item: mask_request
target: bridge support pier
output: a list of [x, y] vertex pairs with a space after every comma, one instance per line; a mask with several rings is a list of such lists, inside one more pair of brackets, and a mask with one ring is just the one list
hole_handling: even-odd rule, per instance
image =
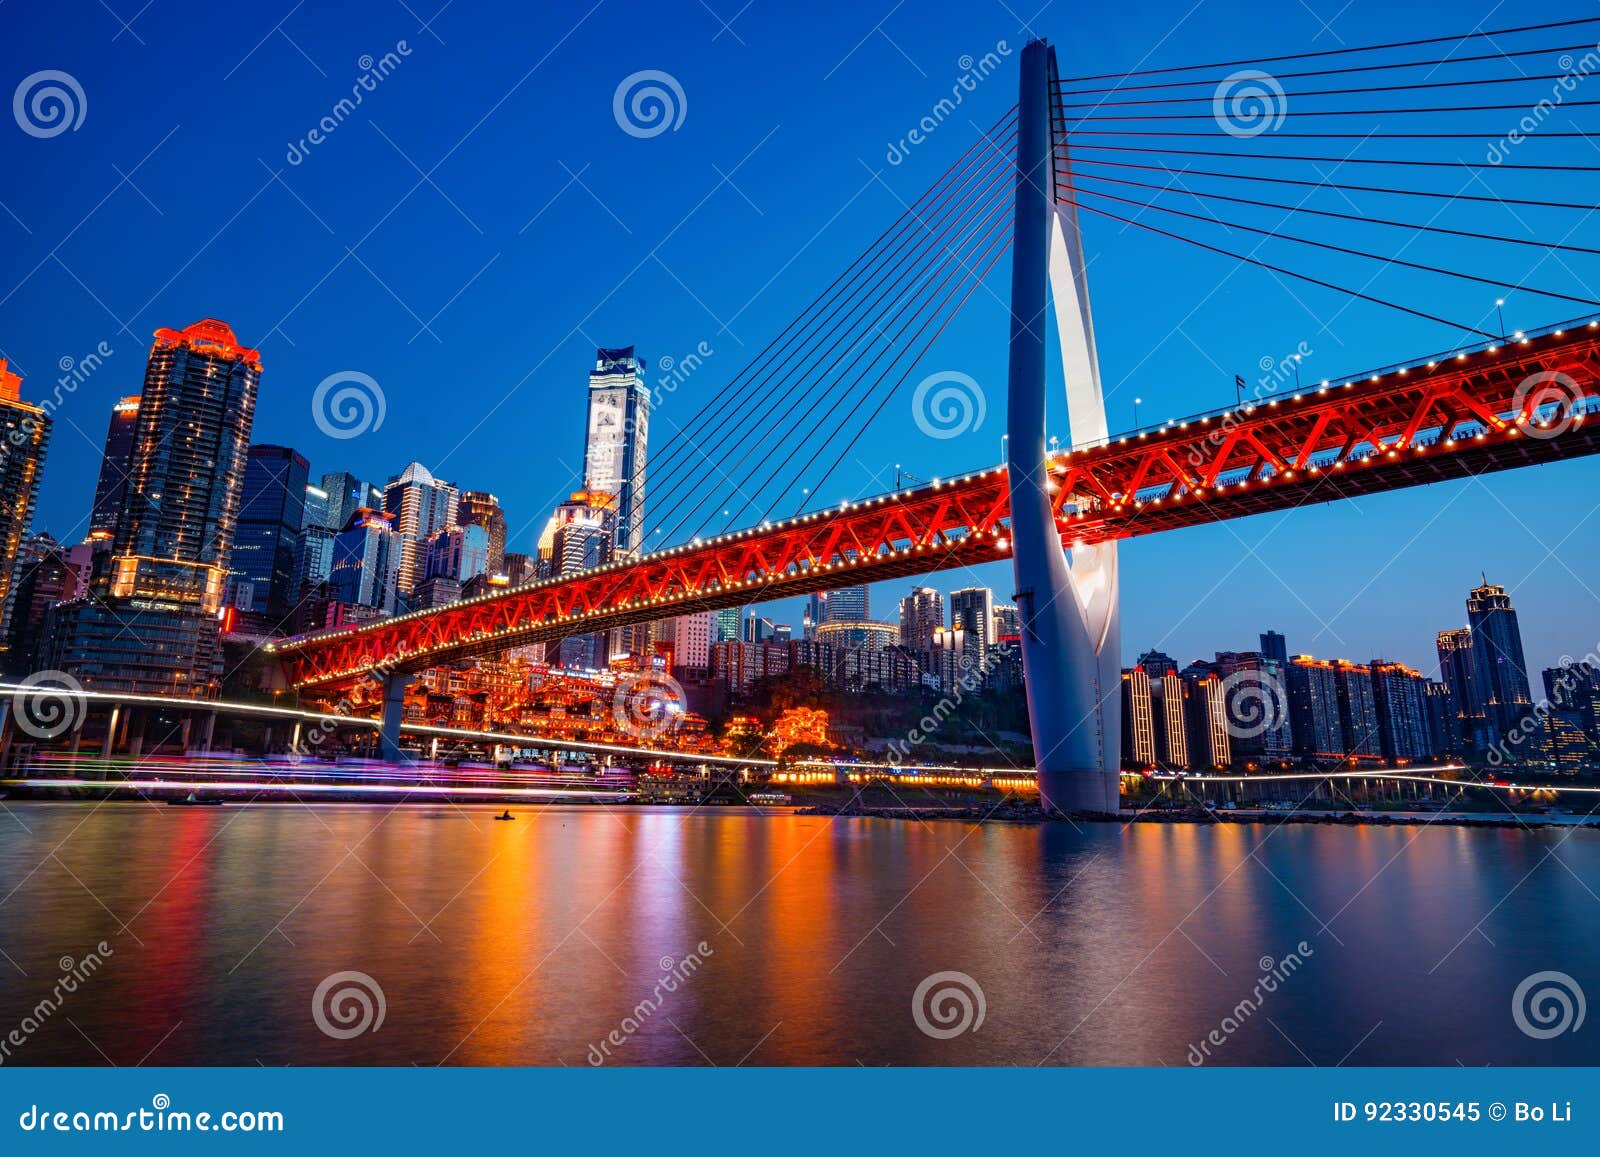
[[1042, 804], [1046, 811], [1116, 813], [1120, 807], [1120, 644], [1116, 542], [1075, 549], [1069, 566], [1056, 522], [1046, 450], [1046, 314], [1053, 294], [1064, 365], [1070, 435], [1074, 444], [1105, 438], [1108, 434], [1096, 356], [1081, 241], [1074, 209], [1056, 204], [1056, 168], [1066, 163], [1064, 142], [1056, 141], [1052, 121], [1053, 52], [1043, 40], [1026, 44], [1021, 57], [1008, 390], [1008, 472], [1013, 556], [1028, 707]]
[[391, 762], [402, 762], [405, 758], [400, 746], [400, 727], [403, 717], [404, 691], [416, 679], [413, 674], [390, 674], [382, 678], [383, 694], [384, 698], [379, 737], [379, 759]]

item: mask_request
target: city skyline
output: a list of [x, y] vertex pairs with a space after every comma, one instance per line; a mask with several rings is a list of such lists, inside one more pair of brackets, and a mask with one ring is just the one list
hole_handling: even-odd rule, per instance
[[[314, 466], [382, 480], [416, 458], [436, 475], [498, 495], [508, 514], [508, 550], [527, 552], [547, 511], [578, 486], [578, 452], [511, 453], [534, 432], [580, 430], [586, 402], [572, 387], [597, 344], [653, 351], [645, 378], [662, 397], [652, 416], [656, 446], [781, 323], [787, 306], [824, 283], [840, 253], [851, 251], [952, 155], [938, 134], [897, 165], [885, 163], [882, 127], [843, 125], [807, 109], [779, 119], [730, 96], [754, 65], [737, 45], [692, 43], [663, 15], [647, 13], [607, 32], [607, 45], [646, 57], [663, 42], [684, 50], [681, 78], [697, 109], [678, 131], [640, 142], [620, 130], [610, 112], [616, 77], [593, 75], [579, 63], [588, 27], [517, 90], [510, 106], [465, 137], [460, 164], [509, 166], [503, 192], [464, 189], [456, 164], [419, 188], [359, 255], [405, 304], [344, 253], [315, 243], [330, 230], [354, 242], [392, 205], [335, 197], [339, 180], [365, 166], [414, 182], [398, 148], [432, 165], [472, 124], [426, 127], [427, 92], [443, 84], [506, 90], [526, 71], [463, 79], [422, 34], [361, 115], [298, 164], [275, 163], [278, 183], [252, 155], [221, 159], [232, 185], [200, 194], [171, 179], [160, 165], [194, 133], [241, 134], [270, 162], [315, 116], [323, 78], [276, 40], [204, 100], [181, 75], [168, 93], [150, 94], [99, 45], [41, 28], [40, 47], [98, 77], [97, 111], [76, 134], [18, 144], [42, 187], [59, 187], [83, 150], [107, 148], [112, 125], [134, 123], [139, 154], [160, 145], [134, 180], [162, 213], [125, 187], [85, 223], [81, 246], [60, 255], [79, 281], [48, 261], [19, 228], [15, 278], [24, 290], [0, 307], [0, 350], [26, 371], [33, 397], [58, 393], [56, 365], [69, 356], [83, 367], [102, 341], [115, 351], [64, 395], [34, 526], [71, 543], [90, 506], [101, 431], [112, 403], [136, 390], [146, 337], [154, 326], [217, 313], [262, 349], [269, 365], [254, 442], [294, 447]], [[1393, 657], [1420, 667], [1431, 649], [1402, 627], [1453, 607], [1453, 592], [1485, 568], [1522, 596], [1525, 636], [1537, 666], [1600, 634], [1591, 584], [1594, 538], [1561, 519], [1558, 497], [1593, 489], [1596, 465], [1579, 462], [1323, 507], [1125, 545], [1126, 631], [1175, 651], [1204, 653], [1205, 631], [1193, 615], [1170, 614], [1172, 587], [1210, 598], [1203, 618], [1244, 639], [1264, 600], [1285, 633], [1357, 655], [1403, 640]], [[1355, 307], [1334, 326], [1265, 275], [1234, 274], [1184, 327], [1145, 335], [1145, 310], [1188, 295], [1211, 271], [1204, 258], [1098, 226], [1087, 237], [1097, 252], [1096, 301], [1113, 429], [1133, 425], [1132, 396], [1155, 421], [1230, 401], [1233, 373], [1287, 389], [1280, 365], [1306, 343], [1305, 375], [1347, 373], [1447, 343], [1437, 327]], [[893, 36], [929, 76], [926, 81], [883, 42], [817, 64], [818, 83], [837, 100], [882, 102], [885, 120], [914, 120], [960, 53], [1018, 38], [1013, 20], [1001, 10], [896, 25]], [[843, 466], [838, 498], [893, 487], [896, 464], [923, 479], [996, 460], [1000, 431], [994, 421], [948, 442], [922, 437], [899, 405], [887, 411], [882, 441]], [[508, 145], [520, 119], [557, 93], [582, 113], [549, 129], [549, 151], [580, 165], [620, 149], [707, 179], [641, 204], [600, 165], [576, 184], [551, 156], [518, 161]], [[387, 420], [354, 439], [331, 438], [308, 421], [317, 384], [346, 369], [370, 374], [387, 392]], [[930, 368], [962, 369], [993, 392], [1004, 377], [994, 302], [983, 295], [930, 357]], [[403, 12], [363, 27], [338, 20], [295, 37], [337, 84], [337, 62], [371, 49], [373, 30], [393, 24], [395, 40], [412, 34]], [[58, 204], [23, 186], [6, 202], [35, 235], [65, 234], [96, 200]], [[306, 101], [265, 111], [247, 97], [248, 78], [261, 68], [305, 69]], [[1190, 35], [1240, 51], [1296, 30], [1241, 28], [1222, 10], [1196, 13]], [[739, 21], [751, 45], [791, 40], [797, 52], [819, 37], [796, 17], [754, 10]], [[800, 196], [768, 149], [811, 148], [820, 197]], [[683, 244], [631, 275], [635, 237], [664, 235], [681, 221]], [[477, 224], [529, 225], [516, 249], [485, 246], [449, 200]], [[558, 220], [585, 238], [585, 260], [542, 260]], [[963, 111], [982, 124], [1012, 99], [1001, 84], [979, 86]], [[1530, 326], [1557, 316], [1531, 297], [1511, 293], [1505, 311], [1508, 325]], [[1494, 316], [1494, 294], [1456, 295], [1447, 303], [1470, 318]], [[473, 248], [446, 263], [415, 239], [436, 232]], [[1132, 41], [1108, 14], [1086, 14], [1087, 26], [1114, 46]], [[1484, 509], [1504, 528], [1495, 550], [1471, 550]], [[152, 27], [174, 46], [200, 34], [153, 10]], [[171, 280], [147, 275], [165, 251], [196, 258]], [[1010, 577], [994, 567], [972, 578], [1007, 599]], [[752, 258], [786, 270], [778, 283], [740, 273]], [[1133, 276], [1158, 254], [1170, 287]], [[228, 275], [236, 261], [261, 270], [251, 286]], [[814, 201], [851, 206], [837, 222], [818, 214]], [[819, 240], [796, 258], [790, 225]], [[519, 333], [518, 341], [478, 342], [479, 331]], [[513, 24], [541, 25], [548, 17], [515, 12]], [[889, 584], [882, 597], [895, 602], [911, 585]], [[507, 450], [472, 455], [481, 437]], [[1395, 18], [1425, 27], [1422, 11]], [[729, 333], [721, 324], [748, 302]], [[798, 610], [774, 609], [798, 627]]]

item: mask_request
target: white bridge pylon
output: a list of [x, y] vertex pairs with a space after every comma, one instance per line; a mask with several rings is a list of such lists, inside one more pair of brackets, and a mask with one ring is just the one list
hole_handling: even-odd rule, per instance
[[1070, 445], [1106, 440], [1109, 434], [1096, 348], [1080, 227], [1075, 206], [1057, 202], [1058, 173], [1071, 173], [1066, 141], [1055, 131], [1052, 114], [1054, 52], [1043, 40], [1025, 46], [1021, 61], [1008, 410], [1008, 444], [1014, 564], [1035, 762], [1045, 807], [1056, 810], [1113, 813], [1119, 809], [1121, 734], [1118, 546], [1114, 541], [1074, 548], [1069, 562], [1056, 527], [1045, 443], [1046, 312], [1052, 300], [1064, 375]]

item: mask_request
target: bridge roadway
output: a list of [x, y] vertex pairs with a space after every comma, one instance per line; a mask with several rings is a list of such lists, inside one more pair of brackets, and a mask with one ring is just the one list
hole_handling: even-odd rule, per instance
[[[1125, 538], [1600, 452], [1600, 325], [1588, 319], [1557, 329], [1343, 379], [1134, 432], [1052, 456], [1058, 521], [1064, 547]], [[1008, 492], [1005, 468], [997, 467], [685, 545], [447, 606], [270, 643], [292, 687], [334, 690], [365, 677], [381, 678], [526, 644], [687, 613], [803, 595], [814, 591], [1006, 559]]]

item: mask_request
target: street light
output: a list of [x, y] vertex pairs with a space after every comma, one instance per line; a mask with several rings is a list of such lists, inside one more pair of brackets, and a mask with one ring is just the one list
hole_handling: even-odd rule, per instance
[[1503, 342], [1505, 338], [1506, 331], [1503, 316], [1503, 307], [1505, 303], [1504, 299], [1496, 299], [1495, 303], [1496, 307], [1499, 330]]
[[1139, 427], [1139, 422], [1138, 411], [1139, 407], [1142, 402], [1142, 398], [1136, 396], [1133, 402], [1134, 428], [1136, 431]]
[[1295, 353], [1292, 358], [1297, 392], [1300, 390], [1300, 365], [1303, 359], [1301, 354]]

